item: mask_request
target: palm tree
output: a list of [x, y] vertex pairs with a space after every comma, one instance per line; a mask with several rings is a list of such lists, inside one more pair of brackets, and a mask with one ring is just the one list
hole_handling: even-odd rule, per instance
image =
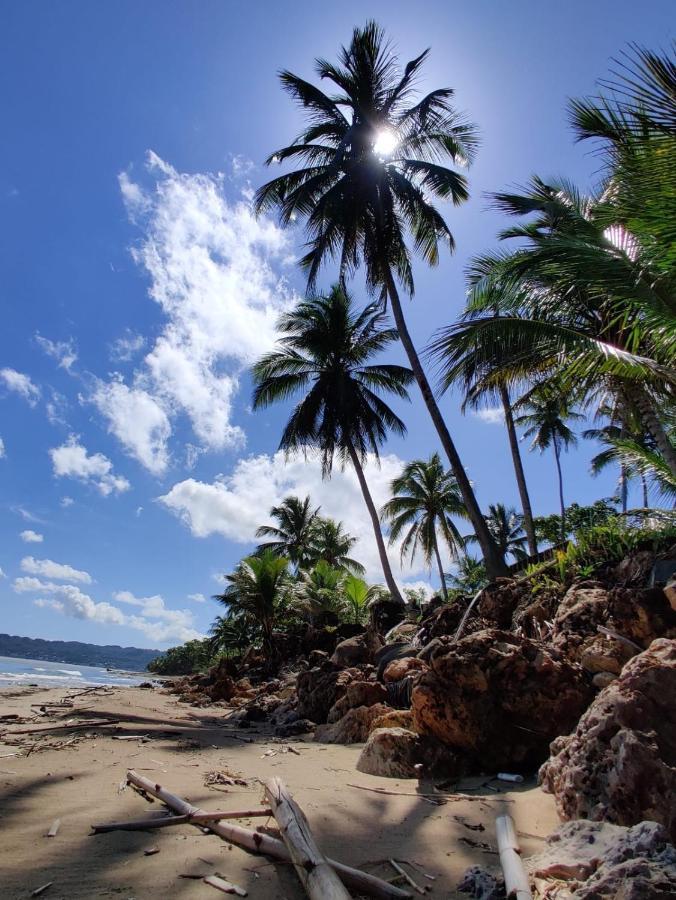
[[521, 401], [520, 405], [527, 410], [517, 418], [516, 424], [525, 428], [524, 436], [533, 439], [530, 449], [543, 452], [551, 446], [554, 451], [557, 470], [561, 516], [561, 541], [565, 540], [566, 531], [565, 522], [565, 508], [562, 473], [560, 458], [562, 449], [577, 445], [577, 439], [574, 433], [566, 424], [566, 420], [582, 420], [583, 416], [572, 411], [567, 404], [566, 398], [554, 388], [548, 387], [532, 391], [525, 401]]
[[453, 589], [473, 594], [486, 585], [488, 579], [484, 563], [468, 554], [464, 554], [458, 559], [455, 573], [445, 573], [445, 582]]
[[353, 574], [347, 574], [342, 586], [347, 608], [355, 624], [361, 624], [367, 617], [370, 603], [383, 597], [384, 588], [379, 585], [368, 586], [367, 582]]
[[274, 658], [273, 628], [283, 600], [283, 593], [287, 583], [288, 559], [277, 556], [272, 550], [266, 550], [259, 556], [250, 556], [243, 559], [232, 574], [225, 577], [228, 585], [222, 594], [214, 596], [217, 600], [225, 605], [231, 615], [243, 617], [256, 623], [261, 628], [263, 651], [268, 659]]
[[[510, 555], [519, 560], [526, 556], [525, 550], [526, 538], [524, 534], [523, 517], [518, 514], [515, 509], [499, 504], [490, 504], [488, 514], [486, 518], [487, 524], [496, 542], [505, 556]], [[476, 540], [473, 535], [464, 539], [470, 543]]]
[[447, 223], [431, 201], [435, 198], [461, 204], [468, 196], [465, 177], [442, 163], [464, 166], [472, 160], [478, 142], [476, 129], [459, 115], [452, 104], [451, 88], [437, 88], [421, 98], [415, 96], [415, 82], [429, 53], [428, 49], [402, 67], [379, 25], [372, 22], [354, 30], [350, 45], [341, 49], [338, 66], [318, 58], [316, 73], [339, 89], [333, 96], [286, 70], [280, 74], [281, 85], [302, 107], [309, 124], [290, 145], [271, 154], [268, 164], [299, 160], [303, 167], [271, 180], [257, 191], [255, 203], [258, 212], [277, 208], [284, 225], [300, 217], [307, 221], [308, 251], [301, 261], [312, 291], [323, 263], [332, 258], [338, 258], [341, 281], [363, 264], [367, 285], [391, 305], [396, 327], [424, 400], [456, 478], [492, 577], [506, 572], [488, 531], [470, 482], [422, 366], [405, 321], [397, 281], [411, 297], [414, 292], [410, 247], [406, 244], [406, 232], [411, 233], [414, 250], [430, 265], [438, 264], [440, 243], [452, 251], [455, 243]]
[[319, 507], [312, 510], [309, 495], [303, 500], [295, 496], [288, 496], [281, 503], [270, 510], [270, 516], [278, 522], [277, 526], [265, 525], [257, 528], [256, 537], [272, 537], [276, 539], [259, 545], [262, 551], [271, 550], [277, 555], [287, 557], [296, 569], [302, 568], [308, 563], [310, 555], [310, 544], [314, 527], [318, 519]]
[[363, 467], [369, 453], [377, 460], [388, 430], [400, 435], [405, 434], [405, 425], [380, 396], [385, 392], [408, 400], [407, 386], [412, 380], [412, 371], [399, 365], [368, 362], [396, 339], [396, 330], [385, 326], [385, 314], [380, 304], [369, 304], [361, 313], [355, 309], [349, 296], [341, 286], [334, 286], [328, 295], [307, 299], [281, 318], [279, 326], [282, 335], [277, 348], [258, 361], [253, 368], [255, 386], [253, 408], [262, 408], [302, 392], [302, 397], [294, 409], [282, 435], [280, 446], [287, 452], [317, 450], [321, 455], [323, 476], [329, 478], [336, 454], [343, 467], [349, 460], [355, 470], [371, 520], [386, 583], [393, 596], [400, 600], [401, 596], [391, 571], [377, 513], [364, 473]]
[[313, 624], [327, 624], [332, 619], [337, 622], [345, 612], [345, 606], [342, 591], [342, 584], [345, 574], [342, 570], [333, 567], [324, 560], [320, 560], [312, 570], [302, 572], [294, 591], [295, 595], [294, 605], [299, 609], [308, 614]]
[[391, 482], [392, 498], [381, 509], [381, 520], [390, 523], [390, 546], [406, 532], [401, 545], [401, 562], [409, 555], [412, 563], [418, 549], [422, 552], [426, 564], [430, 566], [434, 556], [438, 568], [442, 590], [447, 600], [447, 596], [438, 538], [440, 533], [452, 557], [456, 556], [465, 543], [450, 516], [457, 515], [466, 519], [467, 515], [457, 482], [452, 473], [445, 471], [438, 453], [434, 453], [429, 460], [416, 460], [406, 465], [400, 475]]
[[209, 648], [212, 654], [220, 652], [225, 652], [231, 654], [240, 654], [250, 646], [255, 636], [251, 621], [244, 615], [236, 615], [229, 612], [223, 616], [217, 616], [209, 630]]
[[357, 543], [357, 539], [343, 530], [343, 524], [330, 518], [316, 516], [310, 534], [310, 540], [308, 548], [308, 556], [310, 564], [315, 564], [321, 560], [325, 560], [330, 565], [336, 568], [341, 568], [356, 574], [363, 574], [365, 570], [363, 565], [348, 555]]

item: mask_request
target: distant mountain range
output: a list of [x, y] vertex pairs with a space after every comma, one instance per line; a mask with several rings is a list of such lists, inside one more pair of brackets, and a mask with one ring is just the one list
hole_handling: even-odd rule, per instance
[[163, 651], [113, 645], [103, 646], [73, 641], [44, 640], [5, 634], [0, 634], [0, 656], [56, 662], [139, 671], [145, 670], [148, 663]]

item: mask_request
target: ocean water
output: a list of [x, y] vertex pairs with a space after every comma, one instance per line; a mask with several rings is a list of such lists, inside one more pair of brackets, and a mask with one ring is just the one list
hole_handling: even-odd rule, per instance
[[110, 671], [104, 668], [47, 661], [5, 657], [0, 656], [0, 688], [6, 685], [17, 684], [23, 685], [34, 684], [47, 687], [56, 686], [99, 685], [134, 686], [153, 677], [148, 673], [128, 673], [117, 670]]

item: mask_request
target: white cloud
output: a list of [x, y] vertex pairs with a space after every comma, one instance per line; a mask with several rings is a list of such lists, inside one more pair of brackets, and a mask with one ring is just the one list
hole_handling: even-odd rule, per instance
[[95, 389], [90, 398], [107, 420], [110, 433], [115, 435], [129, 453], [154, 474], [161, 475], [166, 469], [169, 461], [167, 444], [171, 433], [171, 427], [168, 415], [154, 397], [141, 387], [129, 388], [122, 380], [120, 375], [109, 382], [97, 380]]
[[199, 593], [193, 593], [188, 595], [188, 599], [196, 603], [202, 603], [206, 602], [206, 598], [204, 594], [197, 592]]
[[0, 438], [0, 459], [4, 458], [6, 455], [6, 451], [4, 442], [2, 438]]
[[61, 498], [60, 503], [61, 507], [66, 508], [71, 507], [74, 503], [74, 499], [69, 496], [65, 496]]
[[[134, 457], [156, 475], [165, 472], [169, 461], [168, 446], [172, 420], [182, 414], [188, 417], [199, 446], [213, 451], [243, 446], [243, 430], [233, 423], [233, 408], [241, 371], [274, 343], [276, 318], [289, 301], [289, 291], [272, 266], [285, 267], [290, 255], [288, 239], [283, 230], [267, 218], [256, 219], [246, 198], [232, 202], [223, 195], [225, 176], [205, 174], [186, 175], [178, 172], [150, 151], [147, 167], [155, 183], [148, 191], [124, 172], [119, 177], [120, 189], [131, 219], [140, 225], [144, 236], [132, 256], [151, 278], [150, 296], [166, 316], [165, 325], [144, 359], [126, 383], [119, 374], [107, 383], [97, 382], [91, 399], [107, 419], [111, 430]], [[247, 167], [238, 159], [235, 166], [240, 175]]]
[[45, 540], [42, 534], [38, 533], [31, 529], [27, 529], [20, 533], [20, 537], [24, 542], [29, 543], [41, 543]]
[[0, 370], [0, 378], [4, 383], [7, 389], [18, 394], [24, 399], [33, 407], [37, 404], [41, 393], [39, 387], [33, 383], [30, 377], [11, 368], [4, 368]]
[[[322, 514], [341, 520], [346, 530], [359, 539], [353, 555], [366, 566], [368, 579], [380, 582], [383, 578], [370, 518], [366, 509], [356, 475], [351, 468], [341, 473], [337, 468], [329, 481], [322, 481], [319, 459], [296, 457], [286, 461], [283, 452], [278, 452], [273, 456], [263, 455], [240, 459], [230, 476], [207, 483], [190, 478], [175, 484], [167, 494], [159, 498], [159, 502], [178, 516], [196, 538], [219, 534], [228, 539], [243, 544], [255, 542], [256, 527], [267, 522], [269, 509], [289, 494], [310, 495], [314, 505], [321, 505]], [[390, 481], [399, 474], [404, 464], [394, 453], [382, 456], [380, 469], [371, 458], [364, 469], [376, 507], [380, 508], [390, 496]], [[413, 569], [400, 567], [398, 542], [388, 550], [393, 571], [402, 578], [425, 574], [423, 562], [417, 558]]]
[[128, 362], [145, 347], [146, 341], [145, 336], [133, 332], [128, 328], [124, 335], [113, 342], [110, 346], [110, 350], [111, 360], [118, 361]]
[[78, 356], [73, 339], [71, 338], [67, 341], [59, 341], [55, 342], [36, 333], [35, 337], [36, 341], [43, 351], [58, 362], [59, 367], [69, 371], [78, 358]]
[[51, 579], [67, 581], [75, 581], [81, 583], [90, 584], [92, 580], [91, 576], [85, 571], [76, 569], [66, 564], [61, 564], [48, 559], [39, 560], [29, 556], [22, 559], [20, 564], [21, 570], [31, 575], [42, 576]]
[[495, 425], [493, 424], [504, 425], [504, 409], [500, 406], [493, 407], [487, 407], [472, 411], [472, 415], [486, 424]]
[[79, 443], [77, 436], [71, 434], [65, 444], [49, 450], [55, 477], [70, 477], [95, 486], [104, 497], [116, 492], [120, 493], [130, 489], [130, 484], [126, 478], [114, 474], [111, 461], [104, 455], [100, 453], [89, 454], [85, 447]]
[[107, 602], [97, 602], [75, 585], [44, 582], [32, 577], [20, 577], [15, 579], [13, 589], [18, 593], [30, 593], [48, 595], [37, 598], [33, 603], [40, 608], [50, 608], [60, 613], [74, 618], [91, 621], [103, 625], [116, 625], [134, 629], [143, 633], [150, 642], [158, 644], [179, 643], [204, 637], [194, 626], [192, 613], [185, 610], [171, 610], [165, 607], [162, 597], [136, 598], [127, 591], [113, 596], [117, 601], [139, 607], [140, 614], [129, 615], [117, 606]]
[[0, 578], [5, 578], [7, 577], [5, 573], [0, 566]]

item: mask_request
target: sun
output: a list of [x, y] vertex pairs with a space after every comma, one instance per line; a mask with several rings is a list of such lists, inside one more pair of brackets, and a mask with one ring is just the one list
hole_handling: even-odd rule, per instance
[[373, 152], [380, 158], [386, 158], [392, 155], [398, 144], [397, 138], [393, 131], [387, 129], [383, 129], [376, 133], [376, 138], [373, 147]]

